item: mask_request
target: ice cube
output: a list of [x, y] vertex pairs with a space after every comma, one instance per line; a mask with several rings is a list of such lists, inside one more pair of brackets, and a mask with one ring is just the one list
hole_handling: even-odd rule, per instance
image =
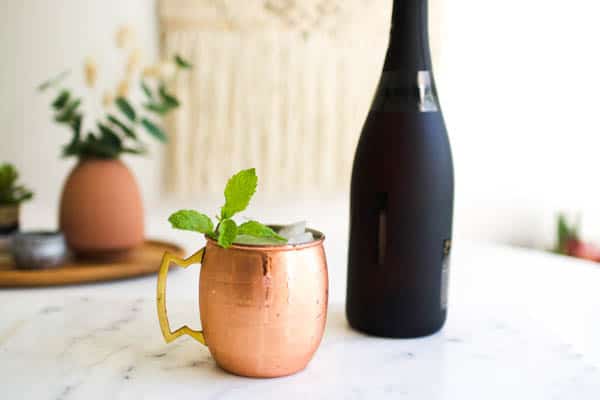
[[309, 232], [306, 231], [302, 233], [294, 236], [288, 240], [288, 244], [292, 245], [296, 245], [301, 244], [312, 242], [314, 239], [313, 233]]
[[302, 221], [293, 224], [284, 226], [279, 229], [278, 234], [283, 237], [289, 240], [297, 236], [304, 234], [306, 230], [306, 221]]

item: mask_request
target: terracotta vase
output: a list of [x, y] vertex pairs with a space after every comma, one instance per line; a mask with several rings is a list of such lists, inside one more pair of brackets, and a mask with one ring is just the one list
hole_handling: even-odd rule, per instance
[[[242, 376], [267, 378], [289, 375], [304, 369], [312, 358], [322, 339], [326, 321], [328, 296], [328, 274], [322, 234], [313, 230], [316, 240], [307, 244], [271, 246], [249, 245], [234, 245], [226, 250], [208, 237], [206, 247], [184, 261], [166, 252], [161, 265], [157, 289], [157, 301], [160, 326], [165, 340], [169, 342], [184, 334], [188, 334], [208, 347], [217, 364], [227, 371]], [[200, 313], [203, 331], [196, 331], [184, 326], [172, 332], [167, 318], [166, 301], [166, 278], [171, 262], [184, 267], [194, 264], [201, 264], [199, 291]]]
[[60, 226], [70, 249], [78, 255], [99, 256], [117, 254], [127, 251], [141, 244], [144, 237], [144, 217], [141, 196], [135, 179], [127, 167], [120, 160], [82, 159], [70, 174], [64, 186], [60, 204]]

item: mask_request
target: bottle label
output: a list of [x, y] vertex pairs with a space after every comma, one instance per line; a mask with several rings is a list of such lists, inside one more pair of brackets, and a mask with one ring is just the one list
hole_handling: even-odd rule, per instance
[[372, 106], [372, 111], [385, 112], [439, 112], [439, 105], [435, 91], [432, 76], [430, 71], [418, 71], [414, 73], [403, 71], [384, 71]]
[[441, 280], [441, 307], [442, 311], [447, 310], [448, 294], [449, 276], [450, 262], [451, 240], [445, 240], [444, 243], [442, 263]]

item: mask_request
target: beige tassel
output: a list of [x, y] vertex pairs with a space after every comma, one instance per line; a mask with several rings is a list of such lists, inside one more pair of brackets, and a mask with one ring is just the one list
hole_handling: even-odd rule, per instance
[[85, 82], [88, 87], [93, 88], [97, 80], [97, 65], [94, 59], [90, 57], [88, 57], [85, 62], [84, 67], [84, 72]]
[[135, 49], [130, 53], [126, 67], [126, 73], [129, 78], [131, 78], [139, 67], [141, 62], [142, 57], [142, 53], [141, 49], [137, 48], [138, 49]]
[[153, 78], [158, 78], [160, 75], [160, 67], [157, 65], [151, 65], [153, 66], [148, 66], [144, 68], [142, 74], [144, 77]]
[[118, 48], [130, 48], [134, 45], [136, 40], [136, 36], [135, 32], [132, 27], [128, 25], [124, 25], [117, 30], [116, 37], [116, 44]]
[[114, 96], [108, 91], [106, 91], [103, 96], [102, 103], [105, 108], [107, 108], [111, 106], [114, 101]]
[[129, 82], [127, 79], [123, 79], [119, 84], [117, 88], [117, 97], [127, 97], [127, 96], [129, 92]]

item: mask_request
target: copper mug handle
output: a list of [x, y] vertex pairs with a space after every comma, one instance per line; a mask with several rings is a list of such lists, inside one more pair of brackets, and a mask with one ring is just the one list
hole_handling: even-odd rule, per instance
[[173, 331], [171, 331], [168, 319], [166, 305], [166, 281], [171, 261], [184, 269], [193, 264], [201, 264], [203, 259], [205, 248], [203, 248], [187, 259], [182, 259], [168, 252], [164, 253], [158, 276], [157, 289], [157, 309], [160, 326], [165, 342], [169, 343], [181, 336], [187, 334], [202, 344], [206, 346], [204, 335], [202, 331], [194, 330], [185, 325]]

